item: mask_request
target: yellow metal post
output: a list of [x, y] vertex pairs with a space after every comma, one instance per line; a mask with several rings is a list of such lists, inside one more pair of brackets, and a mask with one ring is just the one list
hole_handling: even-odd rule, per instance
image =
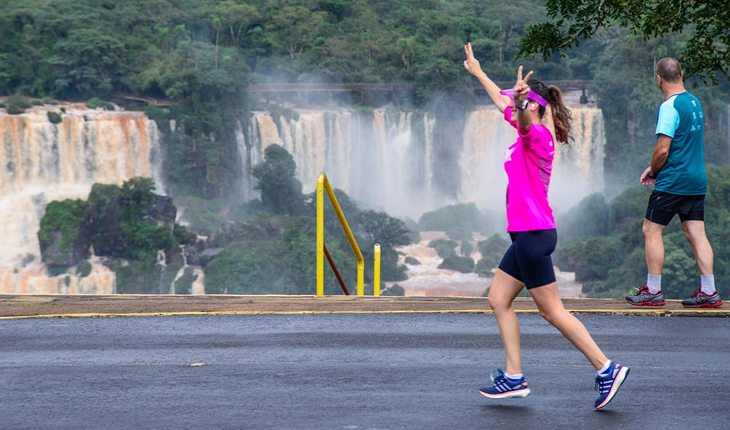
[[[357, 262], [357, 296], [364, 296], [364, 259], [353, 233], [341, 208], [337, 200], [333, 189], [324, 173], [323, 172], [320, 176], [331, 203], [339, 219], [345, 234], [356, 258]], [[324, 215], [322, 214], [322, 237], [324, 238]], [[324, 244], [324, 239], [323, 240], [322, 244]]]
[[326, 176], [321, 173], [317, 179], [316, 200], [316, 296], [321, 298], [324, 294], [324, 192]]
[[373, 278], [373, 296], [380, 296], [380, 271], [381, 253], [381, 249], [379, 244], [374, 244], [374, 255]]

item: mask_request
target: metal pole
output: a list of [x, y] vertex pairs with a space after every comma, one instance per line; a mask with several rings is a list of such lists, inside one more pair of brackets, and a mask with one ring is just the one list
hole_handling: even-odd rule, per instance
[[338, 270], [325, 244], [324, 249], [324, 253], [343, 291], [345, 295], [350, 295], [349, 289], [347, 287], [344, 280]]
[[381, 251], [380, 244], [375, 243], [374, 248], [374, 259], [373, 282], [373, 296], [380, 296], [380, 271], [381, 255]]
[[324, 294], [324, 188], [325, 176], [322, 172], [317, 179], [316, 202], [316, 288], [316, 296], [321, 298]]

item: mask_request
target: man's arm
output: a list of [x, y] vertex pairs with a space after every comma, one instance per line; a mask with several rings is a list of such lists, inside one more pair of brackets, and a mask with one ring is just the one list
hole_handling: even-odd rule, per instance
[[663, 167], [667, 160], [670, 149], [672, 139], [673, 138], [663, 134], [659, 134], [656, 146], [652, 154], [649, 176], [656, 178], [661, 168]]

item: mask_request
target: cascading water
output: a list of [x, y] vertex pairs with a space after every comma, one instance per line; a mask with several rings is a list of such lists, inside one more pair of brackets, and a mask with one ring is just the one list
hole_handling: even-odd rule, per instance
[[[504, 151], [516, 138], [516, 130], [505, 122], [501, 113], [492, 106], [481, 106], [467, 113], [462, 131], [440, 138], [448, 141], [437, 143], [435, 129], [439, 117], [421, 112], [404, 112], [386, 108], [367, 112], [343, 109], [333, 111], [311, 110], [295, 110], [287, 116], [261, 112], [254, 113], [246, 130], [238, 133], [244, 169], [243, 176], [246, 199], [255, 197], [249, 170], [262, 161], [265, 148], [272, 144], [279, 144], [291, 153], [297, 165], [297, 176], [306, 192], [313, 191], [317, 175], [324, 170], [335, 187], [343, 189], [352, 197], [368, 207], [382, 209], [392, 215], [418, 218], [423, 212], [458, 202], [474, 202], [481, 208], [503, 213], [507, 178], [503, 168]], [[588, 194], [603, 191], [603, 169], [605, 138], [603, 115], [598, 107], [586, 105], [573, 105], [573, 139], [569, 144], [558, 144], [550, 191], [550, 201], [556, 214], [566, 211]], [[408, 266], [409, 280], [399, 283], [409, 295], [481, 295], [489, 282], [473, 273], [465, 274], [436, 268], [441, 261], [427, 245], [431, 237], [426, 233], [426, 238], [417, 244], [399, 248], [399, 252], [425, 259], [420, 266]], [[559, 287], [565, 296], [580, 296], [581, 285], [574, 282], [574, 273], [558, 273]], [[449, 195], [443, 192], [443, 178], [459, 177], [458, 189]], [[444, 156], [445, 147], [452, 159], [458, 160], [458, 176], [445, 171], [454, 167]]]
[[[293, 110], [289, 116], [258, 112], [237, 133], [242, 161], [244, 199], [256, 197], [249, 171], [263, 160], [263, 150], [274, 142], [283, 145], [294, 157], [305, 192], [313, 191], [316, 177], [320, 171], [326, 171], [333, 184], [369, 207], [416, 219], [424, 212], [450, 203], [473, 201], [483, 208], [503, 210], [505, 178], [502, 166], [502, 153], [516, 135], [493, 107], [476, 108], [466, 116], [463, 130], [438, 141], [435, 133], [438, 117], [425, 112], [407, 112], [389, 108], [366, 111], [343, 109], [333, 110]], [[49, 201], [80, 198], [85, 199], [94, 183], [119, 184], [135, 176], [153, 177], [159, 192], [164, 192], [161, 179], [157, 127], [141, 112], [107, 112], [68, 104], [62, 122], [55, 124], [47, 117], [48, 108], [34, 108], [21, 115], [8, 115], [0, 111], [0, 163], [5, 167], [0, 175], [0, 276], [0, 293], [111, 293], [115, 291], [115, 276], [97, 257], [91, 257], [91, 273], [84, 277], [73, 275], [49, 276], [41, 263], [37, 235], [40, 219]], [[550, 197], [557, 212], [567, 209], [585, 195], [602, 189], [604, 133], [601, 111], [595, 107], [577, 106], [573, 108], [575, 143], [558, 149]], [[442, 159], [446, 147], [458, 162], [459, 187], [446, 194], [441, 182], [446, 164]], [[195, 267], [193, 293], [203, 293], [203, 272]]]
[[[503, 167], [505, 149], [516, 140], [516, 130], [503, 120], [503, 115], [493, 107], [484, 107], [473, 110], [467, 117], [459, 165], [461, 170], [461, 188], [458, 201], [476, 203], [479, 207], [503, 211], [507, 179]], [[567, 210], [589, 194], [603, 190], [603, 167], [605, 140], [605, 132], [602, 112], [599, 108], [590, 106], [575, 106], [571, 108], [573, 115], [572, 135], [575, 139], [568, 144], [558, 144], [555, 157], [550, 189], [550, 202], [555, 212], [559, 213]]]
[[37, 236], [40, 220], [49, 201], [68, 199], [86, 199], [93, 183], [119, 184], [135, 176], [153, 177], [156, 184], [162, 184], [155, 166], [159, 166], [157, 125], [140, 112], [90, 110], [80, 105], [64, 105], [63, 121], [54, 125], [47, 116], [48, 108], [34, 108], [21, 115], [10, 115], [0, 112], [0, 164], [4, 167], [0, 173], [0, 237], [4, 238], [0, 246], [0, 293], [112, 293], [115, 289], [115, 274], [92, 258], [92, 275], [77, 280], [74, 276], [49, 277], [46, 273], [41, 261]]
[[[407, 112], [378, 109], [368, 113], [344, 109], [333, 111], [299, 110], [287, 117], [266, 112], [255, 112], [245, 133], [241, 130], [239, 142], [243, 159], [245, 188], [251, 191], [248, 197], [253, 197], [249, 168], [263, 161], [263, 151], [271, 144], [280, 144], [291, 153], [297, 165], [297, 175], [307, 193], [313, 191], [317, 175], [325, 171], [335, 187], [343, 189], [355, 199], [371, 207], [380, 208], [394, 215], [418, 218], [423, 212], [456, 202], [473, 202], [483, 209], [503, 211], [506, 176], [502, 167], [504, 150], [516, 139], [516, 131], [502, 119], [502, 114], [493, 107], [478, 107], [467, 114], [462, 133], [446, 142], [453, 154], [457, 154], [460, 185], [451, 195], [444, 195], [438, 185], [446, 167], [436, 155], [435, 144], [434, 129], [438, 118], [424, 112]], [[568, 145], [559, 145], [554, 166], [550, 197], [554, 210], [559, 213], [570, 208], [590, 193], [602, 191], [605, 137], [602, 112], [596, 106], [573, 106], [573, 135], [575, 140]]]
[[431, 146], [422, 144], [430, 139], [433, 121], [428, 115], [421, 113], [379, 110], [367, 113], [342, 109], [335, 111], [298, 110], [294, 117], [274, 116], [267, 112], [255, 112], [245, 138], [239, 141], [244, 169], [244, 189], [251, 190], [250, 168], [263, 161], [263, 152], [270, 144], [279, 144], [291, 153], [297, 165], [297, 175], [307, 193], [313, 191], [316, 178], [320, 172], [325, 171], [335, 187], [343, 189], [356, 199], [374, 207], [381, 208], [397, 215], [416, 215], [436, 205], [436, 199], [431, 190], [433, 179]]

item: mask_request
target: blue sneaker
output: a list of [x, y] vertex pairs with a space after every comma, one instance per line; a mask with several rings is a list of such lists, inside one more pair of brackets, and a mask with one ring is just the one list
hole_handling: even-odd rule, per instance
[[481, 395], [488, 398], [499, 399], [515, 397], [527, 397], [531, 392], [524, 377], [523, 377], [516, 381], [506, 377], [502, 369], [498, 369], [491, 373], [491, 379], [494, 384], [490, 386], [482, 388], [479, 391]]
[[599, 392], [599, 396], [594, 405], [595, 409], [601, 409], [607, 405], [614, 397], [630, 372], [630, 368], [615, 364], [612, 363], [608, 373], [606, 376], [596, 376], [595, 383], [595, 389]]

